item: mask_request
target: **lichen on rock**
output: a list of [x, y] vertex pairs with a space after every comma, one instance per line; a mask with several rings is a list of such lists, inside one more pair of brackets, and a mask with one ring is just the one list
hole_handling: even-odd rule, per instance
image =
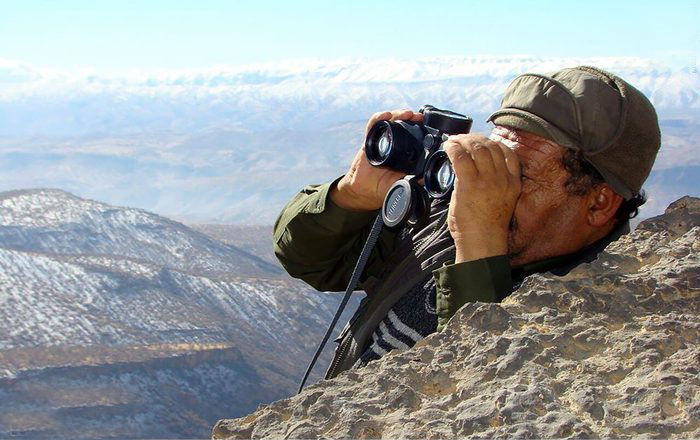
[[251, 438], [434, 438], [477, 437], [591, 438], [595, 437], [700, 438], [700, 199], [685, 197], [673, 203], [663, 215], [642, 222], [636, 230], [608, 246], [594, 262], [581, 265], [564, 278], [544, 273], [528, 277], [518, 290], [500, 304], [476, 303], [464, 305], [442, 332], [427, 337], [410, 350], [394, 351], [361, 369], [345, 372], [336, 378], [310, 386], [299, 395], [264, 406], [244, 418], [218, 421], [212, 433], [214, 439]]

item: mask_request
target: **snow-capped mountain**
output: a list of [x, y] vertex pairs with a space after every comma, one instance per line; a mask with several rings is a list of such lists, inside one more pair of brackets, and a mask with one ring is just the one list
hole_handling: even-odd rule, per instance
[[100, 135], [119, 136], [143, 133], [187, 133], [204, 129], [239, 129], [255, 131], [261, 128], [302, 126], [315, 129], [352, 120], [364, 120], [372, 113], [381, 109], [401, 107], [417, 108], [426, 102], [477, 115], [487, 114], [496, 109], [507, 84], [517, 75], [526, 72], [545, 72], [584, 64], [602, 67], [620, 75], [645, 93], [658, 109], [671, 112], [700, 109], [700, 77], [689, 67], [676, 71], [655, 60], [629, 57], [565, 58], [472, 56], [468, 57], [440, 57], [413, 59], [355, 59], [328, 61], [308, 60], [282, 62], [274, 64], [233, 68], [220, 67], [196, 71], [139, 72], [110, 77], [87, 71], [64, 72], [48, 71], [9, 61], [0, 61], [0, 131], [8, 136], [32, 135], [89, 136]]
[[139, 262], [196, 274], [221, 277], [262, 276], [270, 277], [282, 273], [278, 268], [243, 250], [217, 241], [166, 218], [139, 209], [114, 207], [91, 200], [82, 199], [60, 190], [27, 190], [0, 193], [0, 243], [2, 248], [43, 253], [65, 257], [74, 256], [73, 261], [93, 261], [96, 265], [100, 261], [113, 260]]
[[[0, 189], [35, 187], [58, 187], [82, 196], [122, 205], [136, 206], [189, 222], [271, 224], [284, 203], [305, 184], [328, 181], [344, 173], [362, 140], [366, 121], [375, 111], [398, 108], [418, 108], [425, 103], [465, 113], [474, 118], [473, 132], [487, 132], [486, 116], [498, 107], [504, 89], [516, 75], [526, 72], [545, 72], [581, 64], [595, 65], [617, 73], [644, 92], [658, 108], [664, 141], [655, 171], [700, 164], [700, 151], [696, 147], [700, 134], [700, 76], [689, 67], [677, 70], [654, 60], [635, 58], [559, 58], [474, 56], [411, 59], [309, 60], [235, 68], [220, 67], [197, 71], [140, 72], [111, 77], [88, 71], [52, 72], [10, 61], [0, 62]], [[672, 200], [663, 200], [658, 205], [660, 210]], [[675, 192], [677, 188], [663, 188], [663, 193]]]
[[[339, 302], [339, 296], [319, 294], [297, 282], [281, 277], [277, 266], [175, 222], [141, 210], [111, 206], [54, 190], [24, 190], [0, 194], [0, 421], [0, 436], [14, 434], [88, 437], [101, 430], [117, 437], [203, 437], [215, 419], [225, 413], [245, 413], [255, 406], [291, 394]], [[169, 431], [149, 431], [155, 419], [168, 420]], [[45, 414], [52, 422], [44, 426], [30, 415]], [[330, 353], [326, 352], [313, 378], [318, 379]], [[181, 413], [193, 418], [188, 426], [177, 420]], [[203, 404], [215, 395], [221, 405]], [[168, 407], [180, 410], [170, 414]]]

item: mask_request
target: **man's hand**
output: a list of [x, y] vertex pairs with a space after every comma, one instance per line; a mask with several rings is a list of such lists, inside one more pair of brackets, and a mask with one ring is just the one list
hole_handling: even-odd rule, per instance
[[[342, 208], [354, 211], [368, 211], [380, 209], [390, 187], [398, 180], [405, 176], [405, 174], [388, 168], [372, 166], [366, 158], [363, 141], [363, 145], [356, 155], [348, 172], [338, 181], [337, 186], [331, 188], [330, 195], [333, 202]], [[416, 122], [422, 122], [423, 114], [407, 110], [395, 110], [390, 112], [380, 112], [373, 115], [366, 126], [365, 137], [372, 126], [378, 121], [387, 120], [391, 121], [402, 120]]]
[[452, 164], [456, 177], [448, 213], [448, 226], [456, 246], [456, 263], [507, 254], [508, 249], [508, 240], [509, 226], [521, 188], [520, 162], [515, 152], [502, 144], [494, 142], [481, 135], [473, 134], [450, 136], [443, 146]]

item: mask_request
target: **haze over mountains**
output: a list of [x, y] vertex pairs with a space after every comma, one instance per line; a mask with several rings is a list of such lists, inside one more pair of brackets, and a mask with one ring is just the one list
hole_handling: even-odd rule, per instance
[[0, 62], [0, 190], [54, 186], [82, 196], [120, 205], [136, 206], [192, 223], [226, 223], [271, 224], [282, 205], [304, 184], [331, 180], [344, 172], [362, 139], [365, 121], [374, 111], [403, 107], [416, 108], [426, 103], [467, 113], [475, 119], [474, 131], [487, 132], [486, 116], [498, 106], [502, 92], [515, 75], [530, 71], [545, 72], [568, 66], [591, 64], [613, 71], [641, 89], [658, 108], [664, 144], [648, 186], [650, 200], [642, 215], [647, 216], [660, 212], [673, 198], [697, 192], [700, 161], [700, 75], [690, 69], [672, 69], [652, 60], [636, 58], [592, 58], [582, 59], [474, 56], [407, 60], [372, 60], [300, 61], [233, 69], [224, 67], [204, 71], [132, 72], [119, 76], [106, 76], [86, 71], [62, 72], [48, 71], [9, 61]]

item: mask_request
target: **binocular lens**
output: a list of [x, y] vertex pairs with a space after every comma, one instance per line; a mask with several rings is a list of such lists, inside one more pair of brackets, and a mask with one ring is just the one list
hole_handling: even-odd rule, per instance
[[374, 166], [383, 166], [410, 174], [416, 174], [421, 171], [423, 167], [419, 162], [422, 157], [423, 150], [423, 131], [421, 127], [413, 123], [402, 121], [378, 121], [369, 130], [365, 143], [365, 154], [370, 164]]
[[381, 121], [374, 125], [370, 131], [367, 138], [365, 148], [366, 155], [370, 163], [375, 166], [390, 165], [392, 161], [391, 159], [394, 141], [391, 125], [386, 121]]
[[391, 149], [392, 141], [391, 131], [385, 128], [381, 134], [377, 143], [377, 150], [379, 157], [383, 160], [387, 158], [389, 154]]
[[437, 180], [439, 188], [442, 190], [448, 189], [452, 182], [454, 178], [453, 170], [449, 161], [446, 161], [441, 164], [439, 169], [437, 173]]
[[436, 152], [429, 158], [425, 168], [425, 187], [429, 195], [434, 198], [442, 198], [446, 196], [450, 193], [454, 183], [455, 177], [451, 163], [447, 155], [444, 151], [441, 150]]

